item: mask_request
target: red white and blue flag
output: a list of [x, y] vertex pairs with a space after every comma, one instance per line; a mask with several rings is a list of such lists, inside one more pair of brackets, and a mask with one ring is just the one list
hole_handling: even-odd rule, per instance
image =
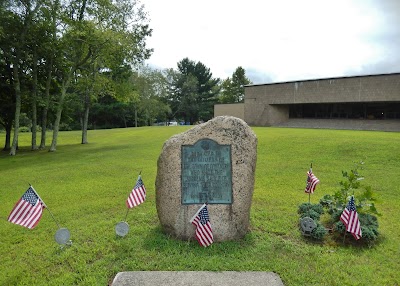
[[203, 205], [192, 218], [190, 221], [192, 224], [196, 226], [196, 230], [195, 235], [197, 240], [201, 246], [206, 247], [212, 244], [213, 242], [213, 236], [211, 224], [209, 218], [208, 210], [206, 204], [203, 204]]
[[340, 219], [344, 224], [346, 227], [346, 231], [350, 232], [354, 237], [357, 240], [361, 238], [362, 237], [362, 233], [359, 220], [354, 201], [353, 195], [350, 199], [348, 204], [342, 213]]
[[129, 195], [127, 200], [126, 203], [126, 204], [128, 208], [132, 208], [144, 202], [146, 197], [146, 190], [141, 177], [139, 174], [136, 184]]
[[32, 187], [29, 187], [27, 191], [23, 195], [20, 199], [15, 205], [10, 214], [7, 220], [12, 223], [26, 227], [30, 229], [34, 228], [40, 220], [42, 216], [42, 212], [45, 205]]
[[316, 185], [320, 182], [318, 178], [312, 173], [312, 169], [310, 169], [307, 173], [307, 180], [306, 184], [305, 193], [314, 193], [314, 191], [316, 187]]

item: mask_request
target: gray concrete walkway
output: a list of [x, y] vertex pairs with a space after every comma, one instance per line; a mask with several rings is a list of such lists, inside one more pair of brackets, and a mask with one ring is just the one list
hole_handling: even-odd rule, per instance
[[282, 286], [284, 285], [279, 276], [272, 272], [261, 272], [251, 271], [247, 272], [225, 271], [220, 272], [202, 271], [134, 271], [132, 272], [121, 272], [117, 274], [113, 281], [112, 286], [126, 286], [130, 285], [147, 286], [151, 286], [155, 285], [162, 286], [184, 286], [188, 285], [193, 286], [239, 286], [246, 285], [257, 286], [261, 285], [270, 286]]

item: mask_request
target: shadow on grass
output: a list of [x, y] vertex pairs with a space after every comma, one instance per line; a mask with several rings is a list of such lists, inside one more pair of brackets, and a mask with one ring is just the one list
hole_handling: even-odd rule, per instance
[[135, 146], [130, 144], [120, 145], [99, 145], [95, 143], [91, 144], [76, 144], [59, 145], [55, 152], [49, 152], [49, 149], [31, 151], [30, 147], [23, 147], [18, 150], [16, 156], [10, 156], [8, 151], [2, 151], [0, 154], [0, 159], [4, 162], [13, 162], [13, 164], [7, 164], [7, 169], [15, 169], [21, 166], [24, 167], [28, 164], [41, 164], [45, 163], [47, 164], [58, 163], [60, 159], [63, 163], [83, 160], [84, 158], [100, 156], [104, 156], [111, 152], [120, 152], [124, 150], [134, 150]]
[[[19, 148], [16, 153], [16, 156], [20, 155], [45, 154], [51, 155], [54, 154], [63, 154], [67, 152], [86, 152], [84, 153], [90, 152], [94, 153], [99, 151], [103, 152], [119, 150], [130, 149], [134, 147], [134, 144], [130, 144], [120, 145], [122, 144], [114, 145], [110, 145], [106, 146], [95, 143], [84, 144], [78, 143], [72, 144], [61, 144], [57, 145], [56, 151], [50, 152], [48, 146], [44, 149], [31, 150], [30, 146], [24, 146]], [[9, 155], [11, 150], [4, 151], [6, 150], [1, 150], [0, 157], [14, 157]]]

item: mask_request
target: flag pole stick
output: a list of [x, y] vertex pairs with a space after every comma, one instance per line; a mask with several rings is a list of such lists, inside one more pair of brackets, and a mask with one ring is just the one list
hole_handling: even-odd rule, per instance
[[[308, 208], [309, 212], [309, 217], [310, 215], [311, 201], [310, 203], [311, 192], [307, 193], [309, 194], [309, 201], [308, 199], [309, 206], [309, 210]], [[310, 168], [310, 172], [312, 172], [312, 163], [311, 161]]]
[[45, 208], [46, 209], [48, 210], [52, 218], [58, 227], [59, 229], [60, 227], [60, 226], [58, 222], [56, 220], [54, 216], [48, 207], [42, 199], [38, 194], [31, 184], [29, 184], [32, 189], [38, 197], [43, 204]]
[[127, 216], [128, 216], [129, 208], [127, 208], [127, 209], [124, 221], [126, 222]]

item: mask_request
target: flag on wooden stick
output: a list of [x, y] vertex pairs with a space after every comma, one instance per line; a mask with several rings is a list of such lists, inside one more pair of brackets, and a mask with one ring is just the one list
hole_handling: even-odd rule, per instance
[[126, 204], [128, 208], [132, 208], [144, 202], [146, 197], [146, 190], [141, 177], [139, 174], [136, 184], [129, 195], [128, 200], [127, 198]]
[[340, 219], [344, 224], [346, 227], [346, 231], [350, 232], [354, 237], [357, 240], [361, 238], [362, 237], [362, 233], [359, 220], [354, 201], [353, 195], [350, 199], [348, 204], [342, 213]]
[[190, 221], [192, 224], [196, 226], [196, 230], [195, 234], [198, 241], [201, 246], [206, 247], [213, 243], [213, 236], [211, 224], [209, 218], [208, 210], [206, 204], [203, 204], [203, 205], [192, 218]]
[[314, 193], [314, 191], [316, 187], [316, 185], [320, 182], [318, 178], [312, 173], [312, 169], [310, 167], [310, 169], [307, 173], [307, 182], [305, 190], [305, 193]]
[[23, 195], [17, 203], [16, 203], [9, 216], [8, 219], [11, 223], [17, 224], [29, 228], [27, 229], [32, 229], [37, 225], [41, 218], [43, 209], [45, 206], [37, 194], [32, 187], [29, 187], [27, 191]]

